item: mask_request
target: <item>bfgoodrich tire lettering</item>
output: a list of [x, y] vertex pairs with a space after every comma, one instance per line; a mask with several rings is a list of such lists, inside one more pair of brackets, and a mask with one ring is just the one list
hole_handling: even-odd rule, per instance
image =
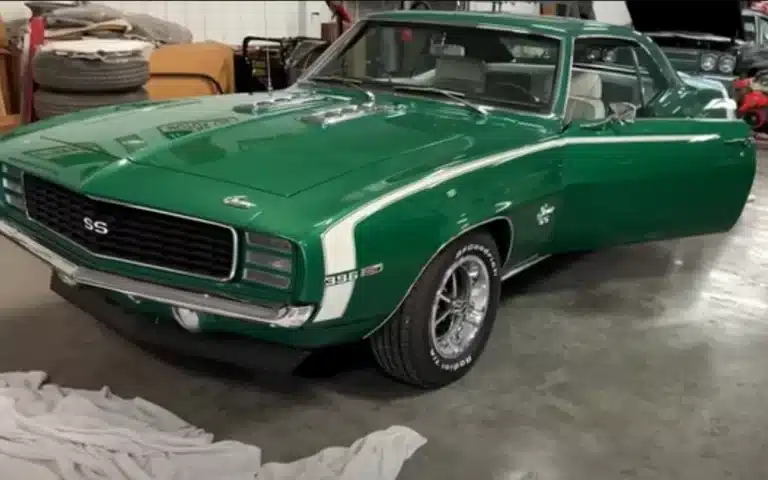
[[[424, 388], [437, 388], [456, 381], [468, 372], [482, 352], [488, 340], [497, 311], [500, 293], [500, 274], [501, 262], [496, 244], [488, 233], [477, 231], [460, 238], [440, 253], [426, 269], [397, 313], [371, 337], [372, 350], [379, 365], [387, 373], [400, 381]], [[462, 282], [465, 287], [480, 277], [484, 278], [488, 295], [471, 297], [473, 291], [478, 292], [481, 288], [461, 288]], [[452, 278], [456, 280], [456, 294], [451, 300], [447, 300], [445, 287], [454, 285]], [[446, 324], [439, 319], [452, 318], [443, 335], [434, 327]], [[452, 346], [446, 344], [446, 338], [457, 339]], [[477, 328], [469, 335], [469, 325], [473, 325]], [[483, 309], [473, 307], [478, 303], [482, 303]], [[465, 280], [459, 281], [459, 275], [464, 275]], [[460, 317], [461, 312], [466, 312], [466, 317]], [[488, 297], [484, 303], [477, 300]], [[478, 272], [473, 278], [472, 272]]]

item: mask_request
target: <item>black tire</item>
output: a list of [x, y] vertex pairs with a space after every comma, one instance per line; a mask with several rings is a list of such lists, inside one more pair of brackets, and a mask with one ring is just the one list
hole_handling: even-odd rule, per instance
[[40, 119], [44, 119], [55, 116], [103, 106], [130, 103], [149, 100], [149, 96], [146, 90], [142, 89], [131, 92], [125, 93], [97, 94], [71, 94], [52, 92], [44, 90], [39, 90], [34, 93], [34, 106], [36, 116]]
[[[470, 233], [458, 239], [442, 251], [425, 270], [396, 314], [370, 337], [371, 348], [378, 364], [386, 373], [398, 380], [422, 388], [437, 388], [450, 384], [465, 375], [472, 367], [483, 351], [491, 332], [498, 308], [501, 286], [500, 272], [501, 262], [496, 243], [488, 233], [479, 231]], [[437, 352], [430, 331], [432, 307], [444, 276], [455, 263], [468, 256], [480, 258], [488, 269], [490, 280], [490, 296], [484, 320], [474, 338], [460, 356], [449, 359]]]
[[149, 63], [141, 57], [130, 58], [120, 62], [105, 62], [98, 60], [93, 60], [68, 57], [45, 51], [37, 54], [34, 60], [34, 78], [40, 87], [53, 92], [99, 93], [132, 91], [144, 86], [149, 79]]

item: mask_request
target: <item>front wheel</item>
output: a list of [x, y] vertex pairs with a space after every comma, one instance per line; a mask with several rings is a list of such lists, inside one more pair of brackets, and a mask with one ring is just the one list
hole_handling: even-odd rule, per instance
[[387, 373], [400, 381], [424, 388], [438, 388], [454, 382], [468, 372], [482, 352], [489, 337], [498, 308], [500, 293], [500, 260], [497, 246], [492, 237], [485, 232], [475, 232], [459, 238], [436, 257], [423, 273], [396, 314], [371, 337], [372, 350], [379, 365]]

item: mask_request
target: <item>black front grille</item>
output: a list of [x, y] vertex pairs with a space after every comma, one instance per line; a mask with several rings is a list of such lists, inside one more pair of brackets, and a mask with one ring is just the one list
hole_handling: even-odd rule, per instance
[[104, 201], [95, 200], [29, 174], [24, 176], [24, 192], [28, 214], [31, 219], [84, 248], [96, 255], [189, 274], [220, 279], [228, 279], [233, 269], [233, 257], [235, 250], [235, 237], [229, 228], [204, 222]]

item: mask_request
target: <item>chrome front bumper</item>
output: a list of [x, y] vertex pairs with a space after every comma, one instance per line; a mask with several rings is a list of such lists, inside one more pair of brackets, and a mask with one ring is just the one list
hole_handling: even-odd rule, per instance
[[278, 308], [271, 308], [155, 284], [95, 270], [76, 265], [41, 244], [5, 220], [0, 220], [0, 233], [36, 256], [55, 270], [63, 282], [71, 286], [87, 286], [119, 293], [142, 299], [209, 314], [232, 318], [249, 322], [292, 328], [300, 327], [312, 316], [314, 308], [310, 306], [286, 306]]

